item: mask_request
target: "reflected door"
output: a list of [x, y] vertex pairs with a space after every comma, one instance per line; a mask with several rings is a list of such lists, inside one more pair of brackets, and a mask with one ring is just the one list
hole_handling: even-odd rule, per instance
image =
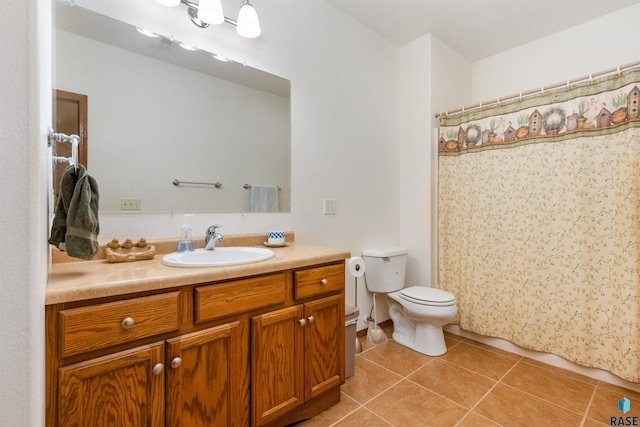
[[[87, 113], [88, 97], [85, 95], [59, 90], [54, 90], [53, 121], [55, 124], [54, 131], [68, 135], [74, 134], [80, 136], [80, 143], [78, 149], [78, 162], [87, 168], [87, 154], [88, 150], [87, 129]], [[54, 162], [53, 167], [53, 185], [55, 197], [59, 195], [60, 180], [65, 169], [69, 164], [65, 162]], [[53, 156], [71, 157], [71, 143], [62, 142], [53, 144], [52, 149]]]

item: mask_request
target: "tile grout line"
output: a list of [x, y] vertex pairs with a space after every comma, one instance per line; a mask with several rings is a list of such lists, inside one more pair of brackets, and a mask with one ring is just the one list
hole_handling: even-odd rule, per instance
[[[584, 427], [589, 417], [589, 412], [594, 402], [598, 389], [602, 387], [603, 382], [599, 380], [594, 384], [581, 378], [559, 372], [554, 369], [547, 369], [545, 365], [541, 366], [536, 363], [529, 363], [527, 356], [520, 356], [512, 359], [514, 363], [507, 371], [498, 378], [495, 382], [467, 411], [453, 426], [458, 427], [464, 423], [477, 408], [499, 385], [503, 385], [515, 391], [519, 391], [533, 398], [538, 399], [566, 411], [579, 415], [579, 411], [573, 410], [526, 391], [503, 382], [510, 373], [520, 365], [529, 365], [546, 371], [551, 374], [572, 379], [576, 381], [594, 386], [590, 397], [582, 415], [579, 426]], [[446, 397], [408, 378], [435, 361], [438, 360], [489, 379], [494, 379], [468, 368], [446, 360], [435, 357], [405, 375], [394, 371], [380, 364], [360, 355], [376, 348], [372, 347], [357, 355], [377, 368], [382, 368], [386, 371], [399, 376], [397, 380], [362, 403], [358, 402], [346, 393], [344, 394], [358, 403], [355, 408], [329, 425], [336, 426], [362, 408], [387, 424], [394, 426], [395, 425], [365, 405], [367, 405], [405, 380], [426, 390], [462, 408], [465, 406]], [[455, 340], [447, 350], [450, 350], [463, 344], [466, 340]], [[474, 415], [503, 427], [501, 424], [479, 413], [474, 413]], [[481, 346], [473, 346], [489, 351]], [[472, 346], [472, 343], [467, 343]]]
[[[360, 354], [373, 349], [374, 347], [371, 348], [366, 350], [359, 354], [358, 357], [361, 357], [368, 362], [393, 374], [397, 375], [401, 377], [398, 381], [392, 384], [386, 388], [377, 393], [363, 403], [358, 402], [354, 397], [344, 392], [345, 395], [357, 402], [360, 406], [334, 422], [331, 426], [335, 425], [360, 409], [364, 408], [378, 417], [382, 419], [386, 422], [392, 425], [391, 423], [373, 411], [372, 411], [364, 406], [382, 394], [387, 391], [401, 382], [406, 378], [396, 372], [395, 372], [376, 362], [361, 356]], [[422, 366], [432, 362], [430, 361]]]
[[[434, 357], [426, 363], [404, 376], [395, 372], [376, 362], [359, 355], [357, 355], [365, 360], [394, 374], [401, 376], [399, 380], [388, 387], [382, 390], [363, 403], [356, 409], [345, 416], [336, 421], [333, 425], [341, 421], [359, 409], [364, 408], [368, 410], [387, 422], [390, 422], [369, 409], [365, 406], [380, 395], [386, 392], [403, 381], [406, 380], [414, 384], [451, 402], [456, 405], [466, 409], [463, 405], [448, 398], [428, 388], [409, 379], [409, 377], [419, 370], [430, 364], [439, 358]], [[496, 382], [467, 412], [454, 426], [458, 426], [473, 410], [502, 380], [510, 372], [514, 369], [517, 364], [523, 360], [523, 356], [519, 356], [514, 362], [513, 366], [500, 377]], [[491, 380], [494, 379], [474, 371], [443, 359], [442, 361], [470, 372], [474, 373]], [[462, 343], [464, 341], [459, 341], [447, 349], [448, 351]], [[353, 397], [345, 393], [348, 396], [353, 399]], [[489, 420], [491, 421], [497, 424], [494, 420]], [[481, 415], [480, 416], [486, 419], [487, 418]], [[373, 348], [367, 350], [372, 350]]]
[[[519, 360], [515, 360], [515, 362], [490, 388], [468, 411], [455, 425], [454, 427], [459, 426], [461, 422], [467, 418], [469, 414], [473, 412], [478, 405], [500, 384], [501, 384], [504, 378], [523, 360], [521, 356]], [[489, 420], [496, 424], [498, 424], [495, 420]], [[487, 418], [485, 417], [479, 414], [481, 416], [484, 418]]]
[[[406, 380], [423, 388], [435, 394], [439, 394], [425, 387], [410, 380], [408, 377], [431, 363], [438, 358], [434, 356], [432, 359], [410, 372], [406, 375], [402, 375], [389, 369], [382, 365], [361, 355], [361, 354], [373, 349], [375, 347], [372, 347], [359, 354], [358, 357], [362, 357], [364, 360], [384, 369], [389, 372], [394, 374], [400, 376], [400, 379], [386, 388], [382, 390], [363, 403], [358, 402], [359, 406], [355, 409], [330, 425], [333, 426], [340, 422], [360, 409], [364, 408], [375, 415], [377, 417], [392, 425], [394, 425], [380, 415], [366, 407], [366, 405], [381, 395], [402, 382], [402, 381]], [[440, 396], [454, 403], [459, 406], [463, 406], [457, 403], [452, 401], [444, 396]], [[345, 395], [357, 402], [354, 397], [350, 396], [345, 391]], [[461, 341], [454, 344], [452, 348], [459, 344]]]
[[564, 411], [567, 411], [577, 415], [582, 415], [578, 411], [571, 409], [541, 397], [521, 389], [508, 384], [502, 384], [506, 387], [513, 390], [518, 391], [532, 398], [537, 399], [545, 403], [560, 409]]
[[[547, 363], [528, 358], [526, 356], [522, 356], [523, 358], [522, 362], [527, 365], [542, 369], [557, 376], [562, 376], [566, 378], [578, 381], [584, 384], [591, 385], [596, 385], [602, 382], [602, 381], [583, 375], [578, 372], [571, 371], [567, 369], [560, 367], [555, 366]], [[527, 360], [531, 360], [538, 363], [533, 363]]]
[[[400, 383], [407, 378], [401, 377], [398, 381], [392, 384], [386, 388], [377, 393], [363, 403], [358, 402], [351, 396], [346, 393], [344, 394], [346, 395], [358, 403], [360, 406], [330, 425], [335, 425], [358, 410], [361, 409], [365, 409], [372, 413], [377, 417], [392, 425], [389, 421], [385, 419], [375, 412], [364, 406], [369, 403], [375, 399], [379, 396], [392, 388]], [[397, 375], [400, 375], [396, 373], [375, 362], [365, 359], [373, 364]]]
[[395, 425], [391, 423], [377, 413], [371, 410], [363, 405], [361, 405], [355, 409], [334, 422], [329, 425], [329, 427], [332, 427], [337, 425], [344, 420], [355, 413], [356, 412], [361, 409], [363, 409], [371, 413], [378, 418], [382, 420], [392, 426], [395, 427]]
[[588, 414], [595, 397], [596, 394], [600, 384], [600, 381], [598, 381], [594, 388], [594, 389], [591, 396], [584, 413], [582, 420], [579, 427], [583, 427], [588, 417]]
[[[445, 359], [442, 359], [441, 361], [450, 365], [456, 368], [461, 369], [467, 372], [474, 374], [492, 381], [499, 381], [499, 379], [495, 379], [491, 377], [485, 375], [477, 371], [473, 370], [461, 365]], [[518, 364], [519, 360], [515, 360], [515, 364], [513, 365]]]
[[[426, 387], [408, 378], [415, 373], [436, 360], [440, 360], [437, 355], [430, 360], [419, 367], [410, 372], [404, 376], [393, 371], [380, 364], [365, 357], [362, 358], [371, 363], [397, 375], [402, 377], [396, 382], [378, 393], [365, 402], [359, 405], [361, 406], [349, 414], [351, 414], [360, 408], [364, 408], [391, 425], [393, 424], [380, 415], [366, 407], [366, 405], [381, 395], [405, 380], [438, 396], [456, 405], [466, 409], [464, 406], [459, 403], [454, 401], [449, 398]], [[450, 347], [447, 351], [461, 344], [464, 341], [458, 341]], [[442, 359], [442, 361], [458, 367], [460, 366]], [[478, 374], [478, 373], [463, 367], [460, 367], [470, 372]], [[337, 423], [346, 418], [346, 416], [335, 422]], [[479, 375], [492, 380], [492, 378], [479, 374]], [[465, 415], [462, 419], [466, 418], [467, 414]], [[519, 360], [516, 360], [515, 366]]]
[[359, 406], [334, 422], [330, 424], [330, 427], [337, 425], [337, 424], [353, 414], [364, 407], [364, 406], [361, 405]]

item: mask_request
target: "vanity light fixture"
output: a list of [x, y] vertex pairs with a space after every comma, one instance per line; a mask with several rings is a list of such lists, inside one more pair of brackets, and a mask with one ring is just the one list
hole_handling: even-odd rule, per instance
[[249, 2], [249, 0], [243, 0], [240, 9], [236, 29], [238, 34], [246, 38], [256, 38], [261, 34], [261, 30], [257, 14], [253, 6]]
[[225, 18], [223, 13], [222, 8], [221, 0], [200, 0], [199, 7], [197, 14], [197, 18], [201, 21], [213, 25], [218, 25], [223, 23]]
[[181, 3], [187, 5], [187, 14], [192, 23], [200, 28], [206, 28], [212, 25], [217, 25], [226, 22], [235, 26], [238, 34], [243, 37], [248, 38], [255, 38], [261, 35], [261, 30], [258, 17], [254, 7], [250, 4], [249, 0], [242, 0], [237, 22], [229, 18], [224, 15], [222, 8], [221, 0], [200, 0], [198, 4], [190, 0], [155, 0], [160, 4], [171, 7], [179, 5]]

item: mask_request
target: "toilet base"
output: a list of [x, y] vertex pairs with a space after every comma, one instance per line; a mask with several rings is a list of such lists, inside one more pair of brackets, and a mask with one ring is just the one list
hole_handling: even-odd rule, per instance
[[447, 352], [442, 325], [453, 319], [457, 312], [457, 305], [427, 307], [418, 305], [401, 299], [397, 294], [388, 294], [389, 314], [394, 325], [393, 340], [397, 343], [429, 356], [440, 356]]
[[431, 324], [431, 322], [425, 322], [418, 324], [414, 331], [410, 331], [402, 327], [397, 330], [394, 321], [394, 331], [392, 335], [393, 341], [426, 355], [433, 356], [439, 356], [445, 354], [447, 351], [440, 319], [432, 319], [438, 324]]

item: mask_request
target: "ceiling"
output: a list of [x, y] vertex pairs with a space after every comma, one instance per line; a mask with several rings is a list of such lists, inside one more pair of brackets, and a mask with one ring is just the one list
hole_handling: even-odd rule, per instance
[[[325, 0], [340, 10], [399, 46], [404, 45], [425, 35], [431, 33], [472, 62], [492, 56], [510, 49], [589, 21], [629, 6], [640, 3], [640, 0]], [[593, 32], [606, 31], [607, 29], [594, 26]]]

